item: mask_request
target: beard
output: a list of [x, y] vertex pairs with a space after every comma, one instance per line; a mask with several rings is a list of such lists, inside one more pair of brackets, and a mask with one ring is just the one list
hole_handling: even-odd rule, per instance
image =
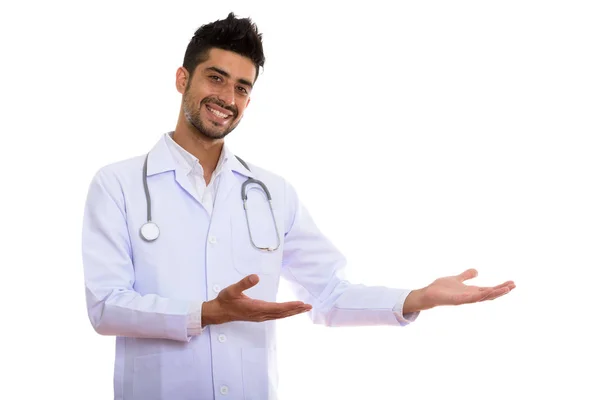
[[[237, 106], [227, 105], [216, 97], [207, 97], [202, 100], [198, 107], [192, 96], [186, 88], [183, 98], [183, 108], [184, 114], [188, 122], [194, 127], [195, 127], [199, 134], [210, 139], [216, 140], [225, 138], [228, 134], [236, 128], [239, 123]], [[223, 126], [217, 124], [211, 121], [202, 121], [201, 112], [203, 106], [208, 103], [212, 103], [224, 109], [226, 109], [232, 112], [231, 121], [229, 125]]]

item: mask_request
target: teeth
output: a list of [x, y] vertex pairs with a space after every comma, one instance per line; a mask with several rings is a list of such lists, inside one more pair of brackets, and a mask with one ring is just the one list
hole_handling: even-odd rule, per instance
[[228, 115], [220, 112], [209, 107], [208, 108], [212, 113], [221, 118], [223, 118], [223, 119], [228, 117]]

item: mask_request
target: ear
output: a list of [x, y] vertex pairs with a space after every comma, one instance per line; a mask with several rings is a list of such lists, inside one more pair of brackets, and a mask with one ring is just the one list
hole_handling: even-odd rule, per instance
[[176, 72], [176, 87], [177, 91], [181, 94], [184, 94], [189, 78], [189, 74], [187, 70], [183, 67], [179, 67]]

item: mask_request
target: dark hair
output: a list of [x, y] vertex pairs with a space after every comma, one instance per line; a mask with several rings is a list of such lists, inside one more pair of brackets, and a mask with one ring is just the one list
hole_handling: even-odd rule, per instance
[[219, 20], [203, 25], [197, 30], [187, 46], [183, 62], [183, 67], [192, 75], [197, 65], [208, 59], [208, 53], [211, 48], [217, 48], [234, 52], [250, 59], [254, 64], [256, 68], [256, 72], [255, 81], [258, 76], [259, 68], [264, 66], [265, 58], [263, 52], [262, 39], [262, 35], [250, 18], [237, 18], [232, 11], [225, 20]]

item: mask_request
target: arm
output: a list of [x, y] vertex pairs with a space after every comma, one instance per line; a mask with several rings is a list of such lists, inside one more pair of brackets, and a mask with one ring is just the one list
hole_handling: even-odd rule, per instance
[[201, 319], [201, 304], [175, 299], [169, 299], [153, 294], [141, 295], [134, 290], [135, 274], [132, 259], [132, 250], [127, 225], [124, 199], [118, 180], [104, 168], [95, 176], [90, 185], [84, 211], [82, 239], [82, 249], [87, 308], [90, 321], [94, 328], [99, 334], [147, 338], [156, 338], [189, 341], [188, 326], [190, 324], [190, 333], [200, 333], [198, 320]]
[[292, 187], [287, 184], [287, 221], [284, 245], [284, 265], [283, 274], [292, 284], [298, 297], [302, 300], [313, 305], [311, 316], [314, 322], [332, 326], [381, 325], [406, 325], [415, 320], [421, 311], [440, 306], [468, 304], [496, 299], [512, 291], [516, 286], [512, 280], [493, 287], [482, 287], [466, 285], [465, 281], [476, 277], [478, 273], [475, 269], [469, 269], [457, 275], [439, 278], [427, 286], [417, 290], [395, 289], [352, 284], [345, 279], [343, 273], [345, 259], [322, 233], [318, 229], [301, 203]]
[[406, 325], [417, 318], [418, 311], [411, 313], [403, 312], [405, 300], [410, 296], [411, 291], [406, 289], [396, 289], [379, 286], [367, 286], [348, 282], [344, 277], [345, 258], [319, 230], [306, 209], [300, 202], [292, 185], [286, 184], [286, 224], [285, 229], [283, 277], [289, 281], [299, 299], [314, 306], [310, 314], [313, 322], [330, 326], [400, 325]]

